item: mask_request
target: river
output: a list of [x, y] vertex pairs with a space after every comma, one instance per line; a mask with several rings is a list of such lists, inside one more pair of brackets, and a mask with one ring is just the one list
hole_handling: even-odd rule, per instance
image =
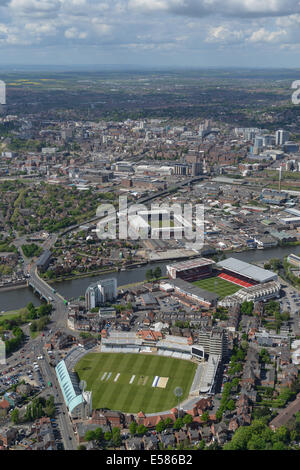
[[[145, 274], [148, 269], [155, 269], [156, 266], [160, 266], [162, 271], [162, 275], [166, 275], [166, 265], [171, 263], [170, 261], [161, 263], [153, 263], [131, 270], [123, 271], [97, 276], [91, 276], [84, 278], [58, 282], [51, 285], [63, 296], [67, 299], [73, 299], [78, 297], [84, 295], [87, 287], [98, 280], [112, 277], [116, 277], [119, 286], [141, 281], [145, 279]], [[291, 253], [300, 254], [300, 246], [277, 247], [265, 250], [252, 250], [243, 252], [227, 254], [226, 257], [234, 257], [243, 261], [251, 263], [266, 261], [272, 258], [282, 258]], [[23, 288], [10, 291], [0, 292], [0, 311], [5, 311], [25, 307], [31, 300], [35, 305], [39, 305], [39, 300], [29, 288]]]

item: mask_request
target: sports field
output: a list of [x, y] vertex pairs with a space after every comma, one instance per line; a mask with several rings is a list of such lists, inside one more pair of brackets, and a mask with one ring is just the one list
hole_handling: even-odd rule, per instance
[[[79, 376], [80, 380], [84, 379], [87, 383], [87, 390], [93, 390], [93, 408], [106, 408], [131, 413], [137, 413], [141, 410], [145, 413], [150, 413], [168, 410], [177, 405], [177, 399], [174, 394], [174, 390], [178, 385], [183, 391], [181, 401], [187, 397], [198, 365], [189, 361], [153, 355], [122, 353], [91, 353], [84, 356], [76, 365], [75, 369]], [[158, 377], [164, 378], [158, 381]], [[158, 383], [158, 387], [152, 385]]]
[[216, 293], [218, 295], [222, 298], [233, 294], [242, 288], [242, 287], [227, 281], [221, 278], [217, 277], [208, 278], [193, 282], [193, 284], [201, 288], [210, 292]]

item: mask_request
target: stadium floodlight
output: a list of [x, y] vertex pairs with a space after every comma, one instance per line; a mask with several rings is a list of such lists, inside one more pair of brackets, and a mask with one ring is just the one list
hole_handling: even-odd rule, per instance
[[177, 398], [178, 402], [178, 412], [179, 410], [179, 402], [181, 397], [183, 393], [183, 391], [181, 387], [176, 387], [174, 390], [174, 394]]
[[81, 380], [79, 386], [82, 392], [82, 394], [85, 390], [87, 386], [87, 384], [85, 380]]

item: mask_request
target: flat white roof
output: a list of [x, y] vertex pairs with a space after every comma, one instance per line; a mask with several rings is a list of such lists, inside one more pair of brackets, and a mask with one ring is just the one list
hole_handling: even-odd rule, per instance
[[184, 270], [196, 268], [201, 266], [212, 265], [216, 263], [213, 260], [204, 258], [197, 258], [197, 259], [185, 261], [166, 266], [168, 270], [172, 268], [177, 270], [175, 271], [182, 271]]
[[270, 280], [277, 279], [277, 273], [267, 270], [261, 268], [234, 258], [229, 258], [216, 264], [218, 265], [216, 266], [226, 269], [259, 282], [266, 282]]

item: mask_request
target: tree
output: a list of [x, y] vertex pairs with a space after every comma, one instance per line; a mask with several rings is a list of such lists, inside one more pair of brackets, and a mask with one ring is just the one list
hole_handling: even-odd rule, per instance
[[100, 441], [103, 437], [103, 432], [102, 428], [98, 427], [100, 428], [98, 428], [94, 430], [95, 440]]
[[201, 416], [201, 418], [202, 422], [206, 423], [209, 419], [209, 413], [208, 411], [204, 411]]
[[146, 280], [151, 281], [149, 280], [153, 279], [154, 275], [152, 269], [150, 269], [146, 271]]
[[141, 424], [141, 425], [138, 426], [136, 431], [139, 436], [142, 436], [146, 434], [148, 430], [147, 427]]
[[165, 424], [166, 428], [172, 425], [173, 424], [173, 420], [171, 418], [167, 417], [165, 421]]
[[112, 439], [115, 446], [118, 447], [120, 446], [122, 441], [120, 433], [120, 429], [118, 427], [114, 427], [112, 430]]
[[18, 424], [19, 422], [19, 411], [16, 407], [11, 413], [11, 420], [14, 424]]
[[248, 302], [249, 301], [244, 301], [241, 305], [241, 313], [247, 315], [252, 315], [253, 310], [254, 306], [254, 303], [252, 301]]
[[158, 266], [157, 266], [154, 271], [154, 273], [153, 273], [155, 278], [157, 279], [161, 277], [162, 276], [162, 272], [160, 267]]
[[176, 430], [180, 430], [183, 426], [184, 425], [183, 420], [182, 418], [177, 418], [175, 422], [174, 423], [173, 428]]
[[272, 450], [286, 450], [286, 446], [283, 442], [279, 441], [277, 443], [276, 441], [273, 445]]
[[88, 430], [85, 434], [85, 439], [87, 442], [95, 440], [95, 432], [91, 430]]
[[104, 438], [106, 441], [110, 441], [112, 438], [112, 433], [108, 431], [106, 433], [105, 431]]
[[81, 446], [80, 444], [77, 448], [77, 450], [83, 451], [81, 450], [86, 450], [86, 446], [81, 444]]
[[35, 308], [32, 302], [31, 302], [27, 304], [27, 307], [26, 307], [29, 312], [34, 311], [35, 311]]
[[284, 311], [281, 315], [281, 320], [284, 321], [288, 321], [290, 319], [290, 315], [288, 311]]
[[248, 442], [247, 446], [247, 450], [266, 450], [266, 442], [263, 438], [258, 435], [253, 435], [249, 441]]
[[281, 268], [282, 264], [281, 260], [276, 258], [272, 259], [270, 259], [269, 262], [271, 266], [271, 267], [274, 271], [278, 271]]
[[285, 443], [288, 442], [289, 433], [287, 428], [284, 426], [280, 426], [275, 432], [274, 434], [273, 432], [272, 440], [274, 443], [280, 441]]
[[53, 306], [52, 308], [52, 304], [42, 304], [37, 310], [38, 315], [39, 317], [43, 316], [48, 315], [51, 313]]
[[37, 330], [37, 323], [38, 322], [35, 321], [31, 322], [30, 329], [31, 332], [36, 332]]
[[235, 404], [233, 400], [231, 398], [227, 404], [227, 408], [229, 411], [233, 411], [235, 408]]
[[238, 378], [234, 378], [232, 381], [232, 386], [234, 387], [238, 387], [239, 385], [239, 379]]
[[190, 414], [186, 414], [183, 419], [183, 423], [187, 425], [192, 423], [193, 422], [193, 418]]
[[132, 421], [129, 426], [129, 430], [131, 434], [132, 435], [136, 434], [137, 430], [137, 423], [134, 421]]
[[206, 445], [205, 446], [205, 441], [203, 440], [201, 440], [198, 445], [198, 449], [200, 450], [204, 450]]
[[166, 425], [164, 421], [162, 419], [156, 426], [156, 431], [158, 432], [162, 432], [166, 427]]

